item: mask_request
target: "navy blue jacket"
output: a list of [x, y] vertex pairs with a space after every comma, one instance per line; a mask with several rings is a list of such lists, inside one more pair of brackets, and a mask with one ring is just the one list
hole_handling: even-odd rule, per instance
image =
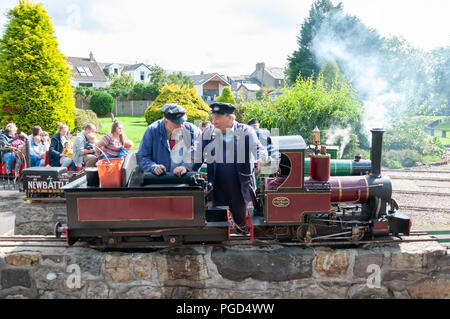
[[[173, 170], [170, 153], [170, 147], [164, 123], [164, 118], [149, 125], [142, 139], [137, 155], [137, 159], [140, 169], [146, 172], [153, 172], [156, 165], [164, 165], [169, 173]], [[182, 161], [175, 166], [185, 166], [189, 171], [192, 167], [191, 154], [196, 142], [197, 144], [201, 135], [201, 130], [191, 123], [185, 122], [184, 127], [182, 131], [185, 144], [189, 149], [183, 155], [185, 156]]]
[[[249, 186], [255, 190], [255, 180], [253, 172], [254, 166], [254, 162], [258, 159], [267, 160], [267, 151], [259, 140], [254, 129], [247, 125], [234, 121], [232, 130], [233, 132], [232, 137], [234, 141], [234, 155], [233, 162], [238, 173], [241, 186], [241, 192], [244, 199], [247, 203], [251, 200], [249, 190]], [[223, 148], [223, 141], [217, 136], [222, 136], [217, 133], [214, 126], [210, 125], [202, 133], [202, 144], [201, 154], [198, 150], [195, 152], [196, 158], [193, 170], [197, 170], [201, 167], [202, 163], [206, 161], [207, 165], [207, 170], [208, 180], [213, 186], [215, 183], [215, 177], [217, 169], [217, 165], [221, 165], [216, 160], [217, 148]], [[199, 160], [200, 155], [203, 157]]]
[[64, 146], [61, 141], [60, 135], [61, 134], [57, 133], [52, 136], [50, 145], [49, 150], [49, 162], [50, 166], [54, 167], [58, 167], [61, 166], [60, 161], [60, 154], [62, 153]]

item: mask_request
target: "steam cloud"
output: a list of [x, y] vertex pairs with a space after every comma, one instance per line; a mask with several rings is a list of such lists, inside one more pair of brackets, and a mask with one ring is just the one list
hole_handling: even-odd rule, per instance
[[337, 38], [335, 30], [337, 26], [341, 25], [345, 16], [339, 12], [329, 16], [322, 24], [316, 35], [313, 39], [311, 49], [319, 65], [331, 59], [338, 61], [341, 71], [351, 82], [364, 106], [364, 125], [366, 136], [370, 136], [369, 130], [376, 127], [385, 127], [394, 109], [397, 114], [406, 110], [406, 101], [407, 97], [406, 92], [398, 92], [391, 88], [381, 74], [388, 72], [393, 72], [393, 70], [386, 70], [382, 68], [382, 58], [377, 51], [370, 47], [370, 39], [367, 34], [367, 29], [361, 28], [361, 24], [356, 24], [350, 32], [346, 32], [352, 36], [345, 39]]

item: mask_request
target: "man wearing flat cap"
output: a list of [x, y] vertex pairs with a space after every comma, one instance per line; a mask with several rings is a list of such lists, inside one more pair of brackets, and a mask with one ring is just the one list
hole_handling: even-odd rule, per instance
[[214, 186], [211, 199], [213, 206], [228, 206], [236, 226], [236, 231], [240, 233], [245, 232], [247, 207], [252, 198], [250, 192], [255, 190], [255, 183], [254, 172], [260, 174], [262, 165], [267, 159], [267, 151], [259, 141], [254, 130], [250, 126], [236, 122], [234, 112], [236, 107], [229, 103], [214, 103], [210, 105], [211, 109], [212, 124], [205, 129], [202, 134], [202, 152], [196, 152], [194, 170], [198, 169], [205, 160], [207, 164], [208, 181]]
[[165, 117], [149, 125], [142, 139], [137, 155], [137, 160], [140, 168], [145, 172], [151, 172], [156, 175], [162, 175], [170, 172], [179, 177], [185, 174], [193, 165], [190, 160], [192, 150], [195, 144], [201, 136], [201, 130], [192, 124], [187, 122], [186, 110], [182, 107], [174, 103], [164, 105], [161, 110]]

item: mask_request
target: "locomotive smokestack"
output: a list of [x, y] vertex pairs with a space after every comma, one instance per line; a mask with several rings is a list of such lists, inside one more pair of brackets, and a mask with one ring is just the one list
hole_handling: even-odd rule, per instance
[[372, 136], [372, 144], [370, 156], [372, 169], [371, 170], [371, 175], [375, 177], [380, 177], [381, 175], [381, 166], [382, 146], [383, 134], [385, 130], [381, 128], [375, 128], [371, 130]]

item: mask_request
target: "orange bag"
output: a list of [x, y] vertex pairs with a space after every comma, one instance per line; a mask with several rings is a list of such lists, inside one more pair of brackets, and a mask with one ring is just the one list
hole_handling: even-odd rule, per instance
[[98, 172], [101, 188], [120, 188], [122, 184], [122, 173], [123, 159], [117, 158], [107, 159], [100, 160], [95, 164], [98, 168]]

